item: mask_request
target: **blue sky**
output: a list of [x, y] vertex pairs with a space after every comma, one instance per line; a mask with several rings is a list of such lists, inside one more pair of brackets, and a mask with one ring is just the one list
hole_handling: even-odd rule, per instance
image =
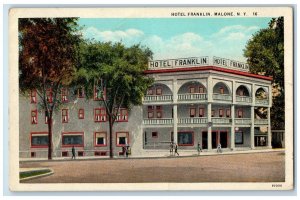
[[246, 60], [243, 56], [243, 51], [247, 41], [251, 38], [252, 34], [267, 26], [271, 18], [104, 18], [81, 18], [78, 23], [83, 26], [83, 36], [88, 39], [93, 39], [104, 42], [110, 41], [115, 42], [121, 41], [127, 46], [139, 43], [148, 47], [152, 50], [154, 59], [165, 59], [189, 57], [210, 56], [215, 56], [242, 61]]

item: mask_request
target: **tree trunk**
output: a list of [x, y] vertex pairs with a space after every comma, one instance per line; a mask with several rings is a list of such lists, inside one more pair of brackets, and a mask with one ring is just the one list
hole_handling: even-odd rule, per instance
[[109, 116], [109, 135], [110, 141], [109, 139], [110, 143], [109, 141], [110, 147], [110, 158], [113, 158], [113, 125], [112, 118], [113, 117]]
[[49, 118], [48, 123], [48, 160], [51, 160], [52, 159], [52, 116], [50, 115], [51, 117], [47, 117]]

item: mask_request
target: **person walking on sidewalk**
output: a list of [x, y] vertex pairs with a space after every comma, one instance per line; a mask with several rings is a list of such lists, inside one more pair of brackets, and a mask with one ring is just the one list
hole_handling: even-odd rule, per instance
[[178, 149], [178, 145], [175, 143], [174, 145], [175, 151], [174, 156], [176, 153], [179, 157]]
[[198, 154], [199, 156], [201, 151], [202, 152], [201, 146], [199, 141], [197, 147]]
[[75, 153], [75, 148], [76, 147], [72, 146], [72, 159], [75, 159], [76, 151]]
[[170, 144], [170, 156], [173, 156], [174, 145], [172, 141]]
[[222, 153], [222, 150], [220, 142], [217, 147], [217, 153]]

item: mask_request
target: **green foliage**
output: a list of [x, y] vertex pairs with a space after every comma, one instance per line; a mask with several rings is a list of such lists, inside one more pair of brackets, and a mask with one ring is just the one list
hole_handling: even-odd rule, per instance
[[270, 21], [268, 29], [262, 29], [253, 35], [253, 38], [249, 40], [244, 51], [244, 55], [247, 59], [250, 66], [250, 72], [274, 77], [272, 83], [274, 91], [277, 91], [273, 95], [273, 105], [271, 109], [272, 129], [284, 129], [284, 63], [284, 17], [280, 17], [276, 19], [274, 18]]
[[153, 80], [145, 76], [143, 73], [147, 68], [148, 59], [152, 57], [152, 52], [147, 48], [142, 47], [139, 45], [135, 45], [130, 47], [126, 47], [120, 43], [111, 44], [110, 42], [104, 43], [92, 41], [86, 41], [88, 42], [81, 43], [80, 64], [77, 70], [76, 77], [74, 85], [84, 86], [86, 94], [85, 92], [87, 98], [92, 98], [94, 85], [97, 84], [97, 80], [99, 80], [97, 87], [106, 88], [106, 98], [105, 103], [107, 107], [108, 114], [116, 114], [113, 110], [121, 106], [130, 109], [132, 105], [142, 105], [142, 98], [148, 88], [153, 82]]

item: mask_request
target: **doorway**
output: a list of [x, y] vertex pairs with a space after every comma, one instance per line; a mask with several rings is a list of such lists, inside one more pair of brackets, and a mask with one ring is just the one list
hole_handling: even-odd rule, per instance
[[208, 147], [208, 140], [207, 136], [208, 138], [207, 131], [203, 131], [205, 132], [202, 132], [202, 149], [207, 149]]
[[228, 135], [227, 131], [220, 131], [220, 137], [219, 135], [220, 139], [220, 143], [222, 148], [227, 148], [228, 144], [228, 137], [227, 133]]
[[216, 131], [212, 131], [212, 148], [215, 149], [217, 148], [217, 144], [218, 140], [217, 135], [218, 135]]

